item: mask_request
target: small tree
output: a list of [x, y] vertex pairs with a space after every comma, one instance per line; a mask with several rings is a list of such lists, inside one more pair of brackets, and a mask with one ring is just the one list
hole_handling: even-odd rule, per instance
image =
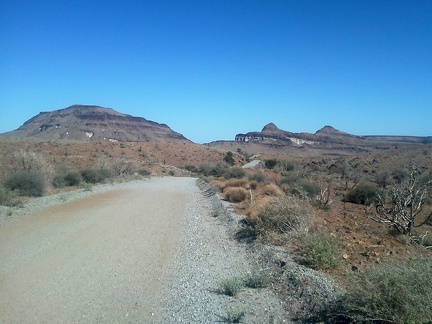
[[390, 200], [386, 199], [383, 195], [378, 194], [378, 202], [376, 206], [376, 214], [372, 215], [367, 215], [372, 219], [381, 223], [386, 223], [395, 228], [402, 234], [410, 234], [413, 227], [418, 227], [428, 222], [432, 215], [432, 214], [419, 224], [415, 224], [416, 217], [421, 213], [423, 205], [428, 194], [429, 187], [432, 183], [432, 179], [421, 183], [418, 178], [419, 172], [417, 167], [413, 166], [407, 180], [399, 184], [395, 183], [390, 190]]

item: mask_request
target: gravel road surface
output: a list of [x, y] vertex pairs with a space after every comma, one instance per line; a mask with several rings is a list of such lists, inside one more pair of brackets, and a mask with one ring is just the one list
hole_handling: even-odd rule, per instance
[[79, 191], [35, 199], [9, 217], [3, 217], [0, 221], [0, 323], [206, 323], [225, 322], [228, 309], [245, 309], [244, 321], [249, 323], [286, 322], [285, 315], [278, 299], [268, 290], [253, 291], [243, 290], [237, 298], [223, 296], [217, 292], [218, 282], [227, 277], [244, 274], [250, 270], [243, 248], [230, 239], [222, 217], [213, 217], [215, 209], [220, 208], [214, 200], [205, 196], [196, 184], [196, 179], [167, 177], [96, 187], [90, 194]]

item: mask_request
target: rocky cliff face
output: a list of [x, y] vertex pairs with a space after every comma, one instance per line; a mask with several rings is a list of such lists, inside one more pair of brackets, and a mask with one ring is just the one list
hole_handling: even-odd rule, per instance
[[234, 141], [241, 142], [278, 142], [279, 144], [286, 145], [323, 144], [364, 145], [368, 145], [376, 143], [432, 143], [432, 137], [388, 136], [358, 136], [343, 132], [336, 129], [331, 126], [325, 126], [313, 134], [309, 133], [296, 133], [280, 130], [274, 123], [270, 123], [265, 125], [261, 132], [249, 132], [245, 134], [237, 134]]
[[166, 125], [147, 120], [143, 118], [120, 113], [112, 109], [96, 106], [78, 105], [74, 105], [67, 108], [48, 112], [42, 112], [27, 121], [15, 131], [1, 134], [5, 136], [16, 137], [31, 137], [52, 140], [72, 140], [103, 141], [103, 140], [129, 142], [138, 141], [148, 142], [161, 141], [190, 141], [181, 134], [174, 131]]

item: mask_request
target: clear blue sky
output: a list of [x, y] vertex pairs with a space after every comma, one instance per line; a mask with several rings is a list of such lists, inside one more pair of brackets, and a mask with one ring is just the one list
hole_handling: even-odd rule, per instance
[[326, 125], [357, 135], [432, 135], [432, 0], [400, 1], [396, 0], [248, 1], [235, 0], [159, 1], [129, 0], [117, 1], [74, 1], [0, 0], [0, 132], [11, 131], [41, 111], [49, 111], [64, 108], [74, 104], [90, 104], [113, 108], [118, 111], [166, 124], [195, 142], [200, 143], [221, 139], [233, 139], [236, 133], [259, 130], [268, 122], [274, 122], [281, 130], [313, 132]]

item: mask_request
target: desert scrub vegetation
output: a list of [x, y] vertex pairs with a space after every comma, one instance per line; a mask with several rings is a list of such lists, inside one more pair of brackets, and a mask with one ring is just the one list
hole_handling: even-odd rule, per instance
[[263, 192], [265, 195], [272, 196], [280, 196], [284, 195], [283, 191], [276, 185], [274, 184], [268, 184], [263, 187]]
[[45, 180], [43, 176], [40, 172], [32, 171], [18, 171], [10, 176], [5, 182], [5, 185], [9, 190], [16, 191], [22, 196], [34, 196], [36, 197], [43, 196], [46, 187]]
[[307, 232], [312, 220], [314, 216], [314, 211], [309, 203], [296, 197], [290, 196], [284, 196], [273, 199], [261, 208], [258, 211], [256, 215], [247, 217], [247, 222], [250, 228], [251, 234], [261, 240], [277, 244], [283, 242], [299, 235]]
[[226, 187], [223, 191], [224, 194], [226, 199], [230, 202], [234, 203], [238, 203], [243, 201], [247, 199], [249, 195], [246, 189], [241, 187]]
[[321, 186], [313, 182], [311, 182], [304, 178], [296, 174], [291, 174], [286, 176], [280, 181], [280, 185], [285, 188], [286, 193], [300, 197], [307, 198], [314, 198], [321, 193]]
[[228, 323], [241, 323], [244, 318], [246, 314], [246, 313], [245, 309], [241, 308], [237, 308], [231, 307], [226, 310], [226, 317], [223, 319]]
[[52, 183], [55, 188], [61, 188], [67, 186], [75, 186], [79, 185], [82, 181], [83, 180], [80, 172], [76, 171], [69, 171], [68, 173], [56, 175], [53, 180]]
[[317, 270], [324, 270], [338, 267], [341, 263], [341, 259], [339, 255], [340, 249], [339, 243], [336, 237], [329, 236], [321, 230], [317, 230], [303, 235], [300, 238], [300, 263], [301, 263]]
[[220, 281], [218, 289], [219, 293], [229, 296], [233, 297], [237, 295], [240, 291], [242, 289], [245, 287], [244, 279], [240, 277], [229, 277], [231, 278], [226, 278]]
[[384, 263], [368, 268], [365, 272], [353, 274], [349, 290], [341, 300], [339, 306], [334, 309], [328, 317], [336, 321], [367, 323], [375, 322], [384, 323], [432, 323], [432, 259], [421, 258], [415, 260]]
[[0, 205], [4, 206], [8, 206], [12, 207], [13, 206], [17, 206], [21, 204], [21, 202], [18, 196], [17, 192], [11, 190], [7, 188], [2, 184], [0, 184]]
[[112, 177], [112, 172], [108, 169], [85, 169], [81, 171], [81, 175], [84, 181], [88, 183], [98, 183], [103, 182], [103, 181]]
[[250, 273], [245, 276], [244, 280], [244, 284], [246, 287], [255, 289], [258, 288], [264, 288], [268, 286], [271, 280], [271, 274], [269, 269], [263, 269], [253, 268]]
[[345, 197], [344, 201], [359, 204], [363, 204], [368, 205], [373, 203], [378, 197], [378, 188], [374, 183], [370, 182], [359, 182], [355, 187], [348, 191]]
[[245, 171], [241, 168], [237, 167], [233, 167], [225, 170], [224, 170], [223, 174], [222, 174], [225, 179], [237, 178], [243, 178], [245, 175]]

